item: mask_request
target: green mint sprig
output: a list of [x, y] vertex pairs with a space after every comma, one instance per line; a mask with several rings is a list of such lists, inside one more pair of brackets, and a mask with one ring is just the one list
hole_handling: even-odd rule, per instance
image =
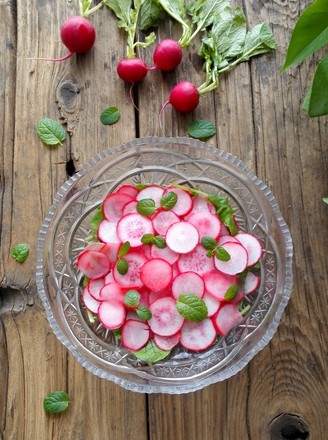
[[201, 243], [203, 246], [208, 252], [205, 254], [210, 258], [215, 255], [218, 260], [226, 262], [230, 260], [230, 255], [222, 246], [218, 246], [216, 242], [216, 240], [211, 237], [207, 236], [205, 236], [201, 238]]
[[128, 252], [130, 248], [130, 244], [127, 240], [127, 242], [123, 243], [118, 252], [117, 256], [118, 258], [116, 264], [116, 268], [118, 272], [122, 275], [125, 275], [128, 271], [128, 262], [124, 257]]
[[157, 247], [162, 249], [166, 247], [166, 243], [165, 238], [159, 235], [148, 234], [144, 234], [141, 238], [141, 242], [144, 244], [153, 244]]
[[[151, 216], [159, 209], [156, 205], [155, 201], [150, 198], [146, 198], [141, 200], [137, 204], [137, 212], [144, 216]], [[172, 209], [176, 204], [178, 199], [177, 194], [172, 191], [169, 191], [163, 195], [160, 200], [160, 207], [167, 211]]]
[[193, 294], [186, 293], [179, 296], [179, 297], [176, 303], [176, 308], [180, 315], [186, 319], [190, 321], [197, 322], [201, 321], [208, 316], [208, 312], [207, 307], [205, 303], [202, 299], [197, 296]]

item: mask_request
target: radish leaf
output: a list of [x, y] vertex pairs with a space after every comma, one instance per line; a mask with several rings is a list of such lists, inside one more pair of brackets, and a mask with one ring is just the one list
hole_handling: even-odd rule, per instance
[[140, 12], [140, 18], [139, 29], [143, 32], [147, 31], [148, 29], [157, 27], [164, 16], [165, 12], [157, 0], [144, 0], [141, 7]]
[[176, 304], [177, 311], [186, 319], [190, 321], [194, 321], [197, 322], [201, 321], [207, 317], [208, 313], [207, 307], [204, 301], [196, 295], [187, 293], [180, 295]]
[[101, 113], [100, 118], [101, 123], [105, 125], [112, 125], [118, 121], [120, 117], [120, 110], [116, 107], [110, 107], [106, 109]]
[[62, 146], [62, 142], [66, 139], [66, 133], [62, 125], [55, 121], [49, 118], [45, 118], [40, 120], [37, 126], [37, 136], [41, 139], [43, 143], [49, 146], [55, 146], [59, 144]]
[[328, 114], [328, 55], [326, 55], [320, 62], [317, 67], [310, 92], [307, 96], [308, 100], [308, 113], [310, 117], [315, 117], [324, 115]]
[[13, 246], [11, 251], [11, 255], [17, 262], [22, 263], [26, 260], [29, 254], [30, 249], [28, 244], [22, 243], [20, 243]]
[[189, 124], [188, 129], [188, 134], [192, 137], [198, 139], [205, 139], [213, 136], [216, 134], [216, 130], [215, 126], [212, 122], [205, 120], [194, 120]]
[[69, 397], [67, 393], [63, 391], [54, 391], [49, 394], [44, 398], [43, 403], [44, 410], [48, 413], [59, 413], [64, 411], [68, 408], [69, 404]]
[[135, 352], [134, 353], [137, 358], [145, 362], [150, 363], [154, 363], [159, 361], [165, 358], [169, 355], [171, 351], [169, 350], [162, 350], [157, 347], [152, 339], [147, 343], [147, 345], [140, 350]]

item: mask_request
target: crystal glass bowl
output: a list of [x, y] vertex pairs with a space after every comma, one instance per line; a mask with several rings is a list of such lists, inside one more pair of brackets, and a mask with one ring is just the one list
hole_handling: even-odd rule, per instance
[[[280, 212], [276, 201], [270, 190], [238, 159], [230, 154], [210, 147], [205, 143], [188, 138], [170, 138], [150, 137], [138, 139], [100, 153], [93, 158], [60, 188], [40, 230], [38, 239], [37, 288], [45, 309], [51, 327], [57, 337], [87, 370], [132, 391], [147, 393], [165, 393], [178, 394], [194, 391], [232, 376], [244, 368], [255, 355], [269, 343], [277, 328], [282, 314], [290, 297], [292, 286], [292, 242], [289, 230]], [[256, 292], [248, 297], [249, 309], [243, 322], [217, 341], [211, 348], [199, 353], [192, 353], [180, 347], [175, 349], [170, 357], [154, 364], [147, 364], [137, 359], [134, 354], [113, 342], [111, 333], [97, 322], [91, 324], [81, 300], [81, 275], [76, 267], [76, 258], [85, 245], [85, 239], [90, 233], [90, 219], [107, 194], [114, 191], [123, 183], [134, 184], [140, 181], [144, 183], [156, 183], [165, 185], [173, 182], [193, 187], [199, 185], [204, 192], [228, 196], [241, 230], [248, 231], [257, 236], [263, 247], [260, 284]]]

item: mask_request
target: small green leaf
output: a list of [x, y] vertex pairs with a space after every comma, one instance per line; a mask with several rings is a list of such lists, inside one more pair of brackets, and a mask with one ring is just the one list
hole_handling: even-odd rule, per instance
[[128, 271], [128, 263], [126, 259], [122, 258], [119, 258], [116, 264], [117, 271], [122, 275], [125, 275]]
[[124, 297], [124, 302], [127, 306], [131, 308], [135, 308], [138, 307], [140, 300], [140, 295], [138, 291], [132, 289], [128, 291], [127, 291]]
[[215, 253], [216, 257], [218, 260], [226, 262], [230, 260], [231, 258], [230, 254], [222, 247], [220, 246], [216, 248]]
[[137, 202], [137, 212], [142, 215], [146, 216], [150, 216], [156, 211], [155, 202], [153, 199], [143, 199]]
[[324, 203], [328, 204], [328, 197], [325, 197], [322, 199]]
[[159, 235], [158, 235], [153, 238], [153, 244], [158, 248], [162, 249], [166, 247], [166, 243], [165, 238]]
[[211, 250], [213, 251], [208, 251], [206, 254], [206, 255], [208, 258], [212, 258], [214, 256], [215, 250]]
[[313, 81], [311, 89], [310, 99], [309, 100], [308, 113], [310, 117], [317, 117], [322, 116], [328, 114], [328, 55], [326, 55], [320, 62], [317, 67]]
[[44, 410], [48, 413], [59, 413], [64, 411], [68, 408], [69, 404], [69, 397], [67, 393], [63, 391], [54, 391], [49, 394], [44, 398], [43, 403]]
[[144, 234], [141, 238], [142, 245], [143, 244], [153, 244], [154, 240], [154, 235], [152, 234]]
[[[201, 243], [205, 249], [209, 251], [213, 251], [216, 247], [217, 245], [216, 240], [211, 237], [207, 236], [203, 236], [201, 240]], [[211, 255], [213, 255], [212, 253]]]
[[117, 122], [120, 118], [121, 112], [120, 114], [120, 110], [116, 107], [110, 107], [106, 109], [101, 113], [100, 118], [101, 123], [105, 125], [112, 125]]
[[211, 122], [206, 120], [193, 120], [188, 126], [188, 134], [192, 137], [198, 139], [206, 139], [211, 137], [215, 135], [216, 133], [216, 129], [215, 125]]
[[148, 184], [138, 183], [136, 185], [135, 183], [135, 187], [138, 191], [142, 191], [140, 190], [147, 188], [149, 185]]
[[55, 121], [49, 118], [45, 118], [40, 120], [37, 126], [37, 136], [41, 139], [43, 143], [49, 146], [55, 146], [60, 144], [61, 146], [66, 137], [66, 133], [62, 125]]
[[17, 262], [22, 263], [26, 260], [29, 254], [30, 249], [28, 244], [23, 243], [19, 243], [19, 244], [14, 245], [11, 250], [11, 255]]
[[166, 210], [170, 210], [176, 205], [178, 198], [176, 193], [172, 191], [170, 191], [165, 194], [164, 194], [160, 200], [160, 204], [163, 209]]
[[164, 16], [164, 10], [158, 2], [158, 0], [144, 0], [141, 7], [140, 14], [140, 20], [139, 29], [144, 32], [151, 28], [157, 27]]
[[136, 310], [137, 315], [141, 320], [146, 321], [152, 318], [152, 314], [149, 308], [145, 307], [147, 306], [140, 305]]
[[197, 322], [201, 321], [207, 317], [208, 313], [207, 307], [205, 303], [202, 299], [197, 296], [193, 294], [186, 293], [179, 296], [178, 300], [176, 304], [177, 311], [186, 319], [190, 321], [194, 321]]
[[104, 219], [103, 211], [101, 206], [99, 206], [93, 216], [91, 217], [90, 222], [91, 229], [94, 236], [98, 236], [97, 235], [98, 228], [100, 224]]
[[157, 347], [152, 339], [147, 343], [147, 345], [140, 350], [135, 352], [134, 353], [137, 358], [145, 362], [150, 363], [154, 363], [159, 361], [165, 358], [170, 354], [170, 350], [162, 350]]
[[235, 299], [238, 293], [238, 285], [236, 284], [232, 284], [227, 290], [224, 296], [224, 299], [227, 301], [231, 301]]
[[123, 243], [118, 252], [117, 256], [120, 258], [126, 255], [130, 249], [130, 245], [129, 241], [127, 241]]

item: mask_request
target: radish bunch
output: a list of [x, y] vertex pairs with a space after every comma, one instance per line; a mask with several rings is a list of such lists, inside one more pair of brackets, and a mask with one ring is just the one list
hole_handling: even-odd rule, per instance
[[254, 235], [239, 230], [232, 236], [219, 213], [227, 210], [199, 192], [175, 185], [164, 187], [157, 185], [137, 187], [125, 184], [106, 197], [101, 206], [102, 213], [97, 230], [97, 242], [88, 245], [78, 256], [76, 264], [87, 280], [82, 293], [83, 304], [92, 313], [96, 315], [104, 328], [120, 332], [122, 346], [136, 353], [151, 342], [160, 350], [169, 351], [179, 344], [186, 349], [195, 352], [204, 350], [211, 346], [218, 337], [227, 335], [231, 329], [243, 321], [242, 299], [256, 290], [259, 284], [259, 277], [254, 269], [261, 258], [262, 250], [261, 244]]

